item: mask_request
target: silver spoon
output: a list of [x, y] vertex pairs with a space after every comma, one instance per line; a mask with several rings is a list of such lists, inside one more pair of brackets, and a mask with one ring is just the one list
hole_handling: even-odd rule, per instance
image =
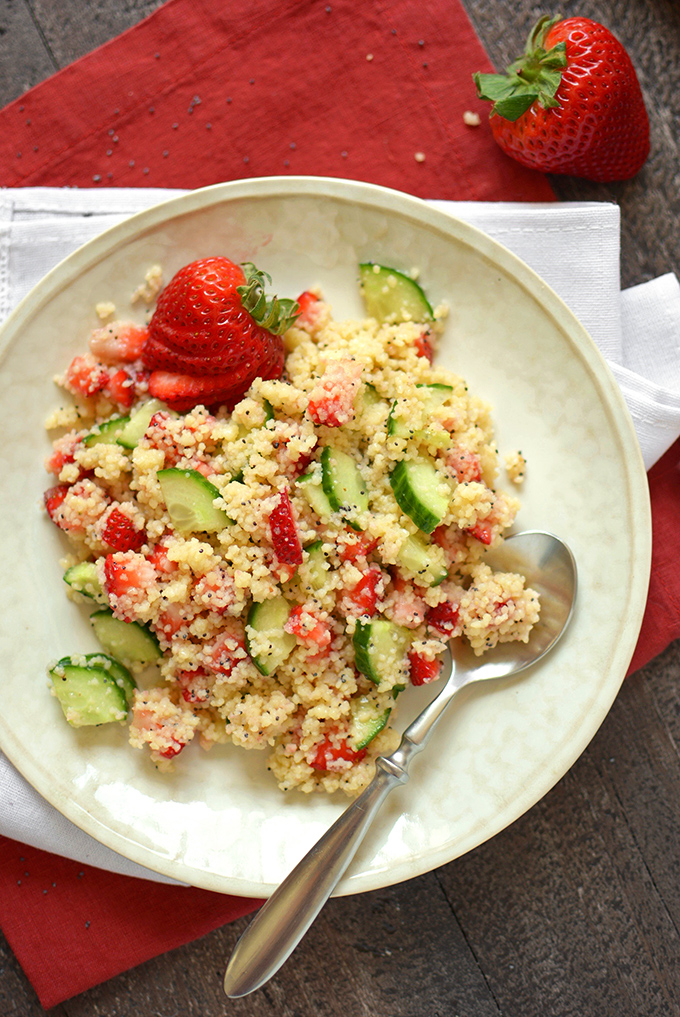
[[529, 531], [509, 537], [499, 551], [488, 557], [495, 570], [518, 572], [526, 577], [528, 585], [539, 593], [542, 611], [528, 643], [503, 643], [480, 658], [457, 639], [453, 657], [449, 649], [444, 660], [444, 673], [450, 676], [439, 694], [407, 728], [395, 753], [377, 759], [375, 776], [369, 785], [303, 858], [264, 905], [239, 940], [227, 966], [223, 989], [230, 998], [242, 997], [262, 986], [276, 973], [302, 939], [349, 866], [369, 826], [388, 793], [397, 785], [407, 783], [410, 760], [424, 748], [439, 718], [459, 690], [473, 682], [517, 674], [542, 658], [556, 644], [571, 616], [577, 585], [576, 563], [568, 547], [558, 538], [542, 531]]

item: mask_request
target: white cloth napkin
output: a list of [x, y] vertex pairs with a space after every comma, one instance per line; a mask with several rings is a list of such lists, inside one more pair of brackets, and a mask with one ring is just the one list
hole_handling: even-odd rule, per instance
[[[680, 434], [680, 285], [672, 273], [621, 292], [619, 281], [619, 208], [607, 203], [510, 204], [434, 201], [430, 204], [483, 230], [520, 256], [558, 293], [585, 326], [607, 360], [629, 407], [648, 469]], [[0, 190], [0, 323], [46, 272], [82, 244], [128, 216], [183, 192], [152, 189], [85, 189], [30, 188]], [[0, 752], [0, 834], [99, 868], [166, 882], [173, 882], [125, 859], [86, 835], [41, 798]]]

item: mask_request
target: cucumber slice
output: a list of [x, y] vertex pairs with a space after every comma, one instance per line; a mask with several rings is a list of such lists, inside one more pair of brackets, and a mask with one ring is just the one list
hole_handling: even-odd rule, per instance
[[327, 582], [328, 574], [328, 569], [326, 556], [323, 550], [323, 542], [319, 540], [309, 545], [304, 549], [309, 556], [306, 565], [312, 588], [317, 591], [323, 588]]
[[398, 550], [397, 557], [399, 564], [416, 574], [415, 582], [420, 585], [431, 587], [439, 585], [448, 575], [447, 569], [441, 563], [432, 560], [432, 547], [421, 535], [410, 535]]
[[356, 461], [348, 454], [325, 446], [321, 454], [322, 480], [323, 490], [328, 499], [332, 510], [341, 512], [343, 518], [355, 528], [359, 528], [353, 518], [368, 509], [369, 503], [367, 491]]
[[95, 563], [88, 561], [84, 561], [70, 567], [64, 574], [63, 578], [65, 582], [78, 592], [105, 604], [107, 600], [98, 578]]
[[122, 690], [129, 706], [137, 686], [136, 682], [129, 670], [117, 660], [108, 654], [102, 653], [88, 653], [85, 658], [89, 666], [96, 666], [108, 671], [115, 682]]
[[76, 664], [69, 656], [59, 661], [49, 672], [52, 679], [52, 686], [67, 721], [73, 727], [91, 726], [125, 720], [128, 708], [125, 692], [116, 681], [109, 669], [93, 664]]
[[406, 653], [410, 640], [410, 634], [407, 629], [385, 619], [379, 619], [368, 621], [358, 621], [354, 632], [353, 641], [355, 656], [355, 663], [358, 670], [383, 690], [388, 690], [403, 680], [406, 663]]
[[214, 501], [221, 496], [219, 490], [198, 471], [191, 469], [181, 469], [173, 467], [157, 471], [157, 475], [173, 526], [180, 532], [214, 532], [221, 531], [232, 522], [224, 510], [215, 506]]
[[361, 263], [359, 267], [361, 292], [368, 314], [381, 322], [398, 323], [407, 321], [424, 322], [433, 320], [434, 314], [431, 306], [423, 290], [417, 282], [402, 272], [396, 269], [371, 263]]
[[305, 498], [312, 509], [318, 516], [321, 520], [325, 522], [329, 520], [332, 514], [332, 509], [328, 498], [324, 492], [321, 478], [317, 472], [312, 472], [300, 476], [297, 480], [298, 490]]
[[390, 483], [397, 502], [402, 510], [415, 524], [418, 528], [426, 533], [430, 533], [440, 524], [448, 509], [450, 498], [450, 490], [446, 481], [431, 462], [421, 459], [401, 460], [394, 468], [390, 477]]
[[416, 419], [409, 419], [405, 411], [400, 412], [400, 400], [394, 400], [388, 419], [388, 435], [405, 438], [414, 437], [419, 440], [438, 443], [443, 447], [451, 443], [450, 436], [445, 432], [433, 432], [426, 429], [426, 425], [433, 413], [444, 404], [454, 391], [452, 386], [440, 383], [418, 384], [420, 403]]
[[162, 656], [157, 638], [146, 625], [136, 622], [126, 622], [114, 617], [113, 613], [108, 608], [92, 613], [90, 620], [97, 638], [106, 651], [116, 658], [148, 664]]
[[377, 405], [383, 401], [381, 397], [373, 384], [366, 382], [362, 391], [363, 405], [366, 407]]
[[120, 417], [112, 418], [94, 427], [83, 439], [83, 444], [88, 447], [102, 443], [116, 444], [118, 439], [130, 420], [130, 416], [122, 416]]
[[158, 399], [151, 399], [142, 405], [129, 419], [127, 424], [117, 438], [117, 442], [125, 448], [134, 449], [142, 438], [153, 416], [157, 412], [168, 409], [167, 405]]
[[413, 436], [414, 432], [404, 418], [399, 416], [399, 400], [395, 400], [390, 411], [387, 422], [387, 427], [388, 435], [407, 439]]
[[246, 627], [246, 647], [255, 665], [262, 675], [268, 676], [285, 661], [296, 645], [296, 639], [294, 635], [284, 632], [283, 628], [290, 614], [291, 606], [283, 596], [277, 597], [252, 605], [248, 615]]
[[391, 712], [391, 708], [382, 708], [371, 696], [361, 696], [351, 702], [351, 718], [349, 735], [354, 747], [357, 751], [364, 748], [383, 730], [387, 723]]

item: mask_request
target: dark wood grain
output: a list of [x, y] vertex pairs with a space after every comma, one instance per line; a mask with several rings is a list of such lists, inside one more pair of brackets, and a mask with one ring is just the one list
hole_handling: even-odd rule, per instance
[[[55, 1017], [181, 1017], [229, 1014], [235, 1017], [663, 1017], [680, 1014], [680, 651], [676, 644], [626, 683], [595, 739], [566, 776], [537, 806], [497, 837], [462, 858], [407, 883], [360, 896], [331, 901], [292, 959], [269, 985], [244, 1001], [226, 1001], [220, 989], [224, 964], [247, 918], [123, 974], [52, 1010]], [[629, 183], [604, 186], [566, 178], [553, 178], [560, 198], [616, 201], [622, 210], [622, 279], [625, 286], [680, 268], [678, 141], [680, 134], [680, 5], [676, 0], [565, 0], [560, 9], [566, 15], [580, 13], [608, 24], [629, 49], [638, 70], [652, 120], [652, 153], [642, 173]], [[0, 105], [133, 24], [158, 6], [157, 0], [0, 0]], [[516, 56], [537, 13], [533, 0], [515, 0], [511, 8], [501, 0], [463, 0], [492, 59], [500, 67]], [[34, 1017], [44, 1013], [7, 944], [0, 938], [0, 1015]]]

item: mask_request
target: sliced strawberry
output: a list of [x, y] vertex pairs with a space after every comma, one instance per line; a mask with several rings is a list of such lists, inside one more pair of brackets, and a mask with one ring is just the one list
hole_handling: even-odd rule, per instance
[[278, 498], [277, 502], [270, 515], [269, 521], [272, 543], [277, 561], [281, 564], [295, 566], [302, 564], [302, 549], [293, 510], [287, 489], [283, 489]]
[[354, 750], [348, 745], [347, 741], [343, 740], [335, 744], [328, 738], [319, 745], [310, 765], [316, 770], [325, 771], [332, 769], [334, 761], [345, 760], [353, 763], [362, 760], [366, 754], [366, 749]]
[[152, 564], [156, 572], [162, 575], [168, 575], [177, 571], [179, 567], [178, 563], [169, 559], [167, 553], [167, 545], [161, 542], [152, 547], [150, 552], [146, 555], [146, 559]]
[[331, 629], [327, 621], [318, 617], [317, 613], [305, 605], [300, 604], [293, 607], [284, 626], [284, 631], [295, 636], [303, 645], [323, 649], [329, 647], [332, 637]]
[[163, 370], [153, 370], [149, 378], [149, 393], [164, 402], [174, 410], [184, 412], [199, 404], [211, 406], [232, 401], [243, 391], [243, 383], [238, 372], [234, 371], [222, 374], [215, 374], [208, 377], [197, 377], [187, 374], [178, 374]]
[[430, 660], [419, 654], [413, 651], [409, 651], [408, 656], [410, 667], [410, 680], [412, 685], [419, 686], [435, 681], [439, 676], [441, 669], [441, 661], [437, 659]]
[[132, 550], [137, 552], [146, 541], [145, 531], [137, 529], [130, 517], [114, 506], [110, 510], [102, 531], [102, 541], [117, 551], [122, 552]]

